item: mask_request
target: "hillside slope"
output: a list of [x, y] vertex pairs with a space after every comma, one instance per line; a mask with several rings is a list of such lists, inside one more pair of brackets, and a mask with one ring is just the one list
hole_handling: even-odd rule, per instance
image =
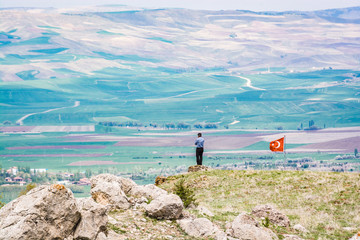
[[[191, 173], [169, 177], [160, 187], [169, 191], [174, 190], [174, 186], [180, 179], [185, 179], [185, 186], [195, 191], [196, 202], [200, 205], [208, 208], [214, 215], [210, 220], [225, 228], [226, 223], [233, 220], [239, 213], [244, 211], [250, 213], [255, 206], [265, 204], [270, 204], [289, 217], [291, 224], [290, 229], [270, 224], [270, 228], [279, 235], [286, 233], [298, 235], [305, 239], [348, 239], [359, 231], [360, 221], [360, 210], [358, 203], [360, 196], [360, 173], [342, 173], [298, 171], [240, 171], [212, 170], [210, 171]], [[297, 224], [304, 226], [309, 232], [298, 232], [292, 228]], [[192, 214], [201, 215], [198, 210], [192, 210]]]

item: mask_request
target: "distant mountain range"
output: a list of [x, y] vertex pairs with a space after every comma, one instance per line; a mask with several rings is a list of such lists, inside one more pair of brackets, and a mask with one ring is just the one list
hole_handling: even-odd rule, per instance
[[[132, 9], [125, 6], [103, 6], [94, 8], [72, 9], [0, 9], [0, 76], [1, 106], [0, 121], [15, 122], [27, 115], [21, 124], [69, 124], [76, 123], [89, 124], [104, 120], [152, 122], [211, 122], [223, 125], [234, 123], [244, 126], [268, 127], [268, 122], [293, 128], [310, 119], [331, 125], [359, 125], [359, 118], [348, 114], [358, 113], [359, 93], [360, 37], [360, 7], [309, 12], [200, 11], [181, 9]], [[280, 101], [284, 102], [283, 106], [277, 106]], [[72, 107], [77, 100], [79, 105]]]

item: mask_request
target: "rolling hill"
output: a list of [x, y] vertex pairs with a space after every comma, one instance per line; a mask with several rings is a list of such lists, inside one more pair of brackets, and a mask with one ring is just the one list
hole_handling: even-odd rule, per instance
[[360, 8], [337, 9], [312, 12], [293, 12], [201, 11], [182, 9], [137, 9], [121, 6], [103, 6], [94, 8], [72, 9], [0, 9], [0, 89], [1, 93], [0, 122], [7, 121], [24, 125], [88, 125], [103, 121], [136, 121], [144, 124], [173, 122], [198, 123], [215, 123], [221, 126], [231, 126], [237, 128], [269, 128], [282, 127], [288, 129], [295, 129], [311, 120], [321, 127], [359, 126], [359, 96], [360, 76], [359, 65], [360, 47], [359, 40]]

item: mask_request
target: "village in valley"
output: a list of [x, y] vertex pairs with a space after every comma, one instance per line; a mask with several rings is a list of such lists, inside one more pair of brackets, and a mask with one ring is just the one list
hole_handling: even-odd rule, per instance
[[[88, 169], [81, 171], [71, 172], [71, 170], [64, 172], [52, 172], [45, 169], [32, 169], [29, 167], [18, 167], [14, 166], [7, 169], [0, 169], [0, 187], [12, 186], [16, 185], [20, 186], [24, 186], [30, 183], [45, 184], [58, 183], [56, 184], [83, 186], [87, 186], [91, 184], [89, 179], [94, 175], [102, 173], [110, 173], [140, 181], [151, 182], [158, 176], [168, 176], [183, 173], [187, 171], [187, 167], [183, 165], [174, 167], [164, 166], [157, 168], [150, 167], [145, 170], [139, 170], [132, 172], [122, 172], [110, 167], [109, 168], [94, 170]], [[283, 170], [302, 171], [309, 170], [313, 171], [352, 172], [356, 172], [360, 171], [359, 155], [346, 154], [348, 155], [339, 155], [331, 160], [315, 160], [310, 157], [296, 158], [289, 158], [282, 160], [276, 160], [271, 156], [252, 156], [254, 157], [228, 156], [208, 155], [205, 160], [205, 164], [214, 169], [231, 170]], [[190, 158], [194, 156], [178, 156], [178, 158]]]
[[85, 186], [90, 185], [90, 180], [86, 177], [86, 173], [70, 173], [66, 172], [62, 173], [54, 173], [50, 172], [46, 169], [31, 169], [28, 167], [17, 167], [15, 166], [8, 169], [0, 169], [0, 180], [1, 186], [8, 186], [17, 185], [22, 186], [26, 185], [30, 183], [51, 183], [55, 182], [61, 184], [68, 185], [72, 184], [81, 186]]

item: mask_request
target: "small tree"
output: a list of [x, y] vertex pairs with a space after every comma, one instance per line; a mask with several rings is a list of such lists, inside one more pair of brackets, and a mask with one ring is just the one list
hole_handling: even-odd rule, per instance
[[193, 189], [192, 189], [184, 185], [185, 179], [183, 178], [175, 184], [175, 194], [179, 196], [183, 202], [184, 203], [184, 207], [187, 208], [190, 204], [195, 202], [194, 193]]
[[309, 128], [310, 128], [314, 125], [314, 121], [312, 120], [310, 120], [309, 123]]
[[354, 156], [357, 157], [358, 153], [358, 149], [356, 147], [354, 150]]

